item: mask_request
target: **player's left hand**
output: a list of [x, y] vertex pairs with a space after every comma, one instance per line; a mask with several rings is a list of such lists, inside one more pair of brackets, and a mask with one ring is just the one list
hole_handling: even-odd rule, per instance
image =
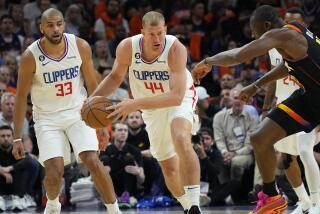
[[211, 72], [212, 66], [204, 63], [206, 62], [203, 60], [197, 64], [192, 70], [192, 76], [195, 83], [196, 84], [200, 84], [200, 81], [210, 70]]
[[115, 116], [114, 122], [115, 121], [121, 119], [122, 123], [125, 120], [128, 114], [137, 110], [135, 102], [135, 100], [133, 99], [123, 98], [119, 97], [117, 98], [121, 101], [120, 102], [114, 105], [107, 107], [106, 110], [114, 110], [112, 113], [107, 116], [107, 118], [111, 118]]

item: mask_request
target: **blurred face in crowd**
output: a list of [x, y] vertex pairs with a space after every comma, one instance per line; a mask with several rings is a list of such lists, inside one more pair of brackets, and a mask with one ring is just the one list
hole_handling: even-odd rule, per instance
[[115, 35], [118, 40], [122, 40], [126, 38], [127, 37], [127, 33], [124, 27], [122, 26], [124, 25], [120, 25], [116, 27], [115, 31]]
[[33, 37], [26, 37], [23, 42], [22, 48], [22, 52], [24, 52], [27, 48], [29, 46], [35, 41]]
[[105, 41], [104, 40], [100, 40], [96, 42], [95, 45], [95, 53], [98, 58], [107, 58], [107, 45]]
[[4, 18], [1, 23], [1, 29], [4, 35], [7, 35], [12, 33], [13, 31], [13, 19], [9, 18]]
[[108, 14], [112, 17], [116, 17], [118, 15], [120, 8], [119, 2], [116, 0], [109, 0], [109, 2], [107, 6]]
[[15, 21], [19, 22], [23, 21], [23, 13], [22, 6], [19, 4], [14, 4], [12, 7], [12, 9], [11, 14], [10, 14]]
[[59, 15], [53, 15], [42, 19], [41, 21], [40, 30], [41, 32], [45, 37], [51, 44], [60, 44], [62, 40], [65, 27], [65, 23], [63, 17]]
[[11, 75], [9, 67], [5, 66], [1, 66], [0, 69], [0, 81], [3, 82], [8, 85], [10, 81], [11, 77]]
[[306, 24], [303, 19], [302, 15], [299, 13], [288, 13], [288, 12], [285, 14], [284, 21], [287, 23], [291, 21], [296, 21], [305, 26], [306, 26]]
[[75, 24], [79, 22], [81, 17], [81, 12], [79, 7], [75, 4], [71, 5], [70, 5], [66, 13], [66, 17], [71, 23], [75, 23]]
[[42, 10], [40, 11], [44, 11], [50, 8], [51, 2], [50, 0], [40, 0], [40, 3], [39, 8]]
[[237, 43], [235, 41], [231, 40], [230, 42], [229, 40], [228, 46], [228, 50], [230, 50], [236, 48], [237, 48]]
[[148, 23], [146, 23], [142, 30], [144, 46], [145, 47], [149, 49], [150, 47], [152, 51], [157, 52], [162, 51], [162, 50], [164, 46], [165, 37], [167, 29], [164, 22], [162, 21], [158, 21], [160, 22], [156, 25], [151, 25]]
[[128, 137], [128, 126], [126, 124], [116, 123], [114, 129], [113, 134], [114, 140], [120, 143], [125, 143]]
[[6, 92], [7, 90], [7, 85], [5, 83], [1, 82], [0, 83], [0, 100], [2, 95], [2, 94]]
[[1, 109], [3, 113], [3, 116], [5, 119], [12, 120], [13, 114], [14, 105], [15, 97], [13, 95], [9, 95], [9, 96], [5, 94], [1, 95], [4, 96], [5, 96], [3, 101], [1, 104]]
[[139, 129], [143, 124], [144, 123], [142, 118], [141, 113], [140, 111], [135, 111], [137, 112], [133, 112], [129, 114], [127, 119], [127, 123], [130, 129], [135, 130]]
[[223, 89], [221, 92], [220, 108], [221, 107], [231, 108], [232, 104], [232, 101], [230, 97], [230, 89]]
[[226, 74], [222, 76], [220, 81], [220, 85], [221, 89], [226, 89], [226, 88], [230, 89], [234, 87], [235, 83], [234, 77], [233, 76], [229, 74]]
[[201, 134], [201, 138], [205, 149], [207, 151], [211, 149], [211, 148], [214, 143], [213, 139], [210, 134], [206, 132], [202, 132]]
[[9, 55], [5, 57], [4, 62], [5, 60], [5, 65], [9, 67], [9, 68], [12, 73], [16, 71], [17, 69], [17, 62], [15, 57]]
[[205, 13], [205, 5], [202, 3], [197, 3], [194, 7], [192, 11], [193, 15], [197, 16], [198, 17], [203, 17]]
[[11, 148], [13, 143], [13, 135], [12, 130], [8, 129], [2, 129], [4, 130], [0, 130], [0, 149], [4, 151], [5, 151]]
[[232, 105], [233, 111], [234, 114], [239, 115], [242, 113], [244, 102], [240, 100], [239, 96], [240, 92], [240, 90], [234, 89], [230, 91], [230, 93], [232, 101]]

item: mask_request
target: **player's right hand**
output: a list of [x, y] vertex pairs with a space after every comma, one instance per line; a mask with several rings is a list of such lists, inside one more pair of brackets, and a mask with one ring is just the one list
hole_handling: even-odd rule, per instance
[[212, 66], [204, 63], [204, 60], [203, 60], [195, 66], [192, 70], [192, 76], [195, 84], [200, 84], [200, 81], [210, 70], [211, 72]]
[[18, 160], [23, 159], [25, 156], [24, 148], [22, 140], [21, 142], [15, 142], [13, 145], [12, 153], [15, 159]]
[[253, 85], [255, 84], [251, 84], [243, 88], [242, 89], [239, 95], [240, 99], [246, 103], [249, 103], [250, 99], [251, 101], [252, 96], [254, 96], [257, 92], [257, 88]]

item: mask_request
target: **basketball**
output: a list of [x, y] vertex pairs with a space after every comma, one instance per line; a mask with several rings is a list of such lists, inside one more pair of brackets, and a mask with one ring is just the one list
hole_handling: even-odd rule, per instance
[[106, 110], [106, 107], [113, 105], [112, 101], [106, 97], [102, 96], [89, 97], [83, 105], [81, 111], [81, 116], [83, 121], [89, 126], [96, 129], [99, 128], [103, 128], [111, 124], [112, 124], [114, 117], [112, 118], [107, 118], [107, 116], [114, 110]]

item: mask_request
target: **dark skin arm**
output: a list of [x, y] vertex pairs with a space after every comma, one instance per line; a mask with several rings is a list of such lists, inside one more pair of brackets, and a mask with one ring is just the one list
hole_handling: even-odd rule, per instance
[[[262, 35], [259, 39], [253, 41], [239, 48], [226, 51], [205, 59], [195, 66], [195, 67], [192, 71], [192, 75], [194, 79], [195, 83], [199, 83], [201, 78], [203, 78], [211, 69], [212, 65], [221, 66], [230, 66], [242, 63], [267, 53], [269, 49], [276, 48], [285, 58], [296, 59], [305, 56], [308, 48], [307, 41], [300, 33], [288, 28], [277, 29], [271, 30]], [[287, 69], [284, 64], [280, 64], [254, 83], [244, 88], [241, 93], [240, 96], [242, 100], [247, 101], [257, 92], [257, 89], [264, 85], [284, 77], [288, 74]]]

